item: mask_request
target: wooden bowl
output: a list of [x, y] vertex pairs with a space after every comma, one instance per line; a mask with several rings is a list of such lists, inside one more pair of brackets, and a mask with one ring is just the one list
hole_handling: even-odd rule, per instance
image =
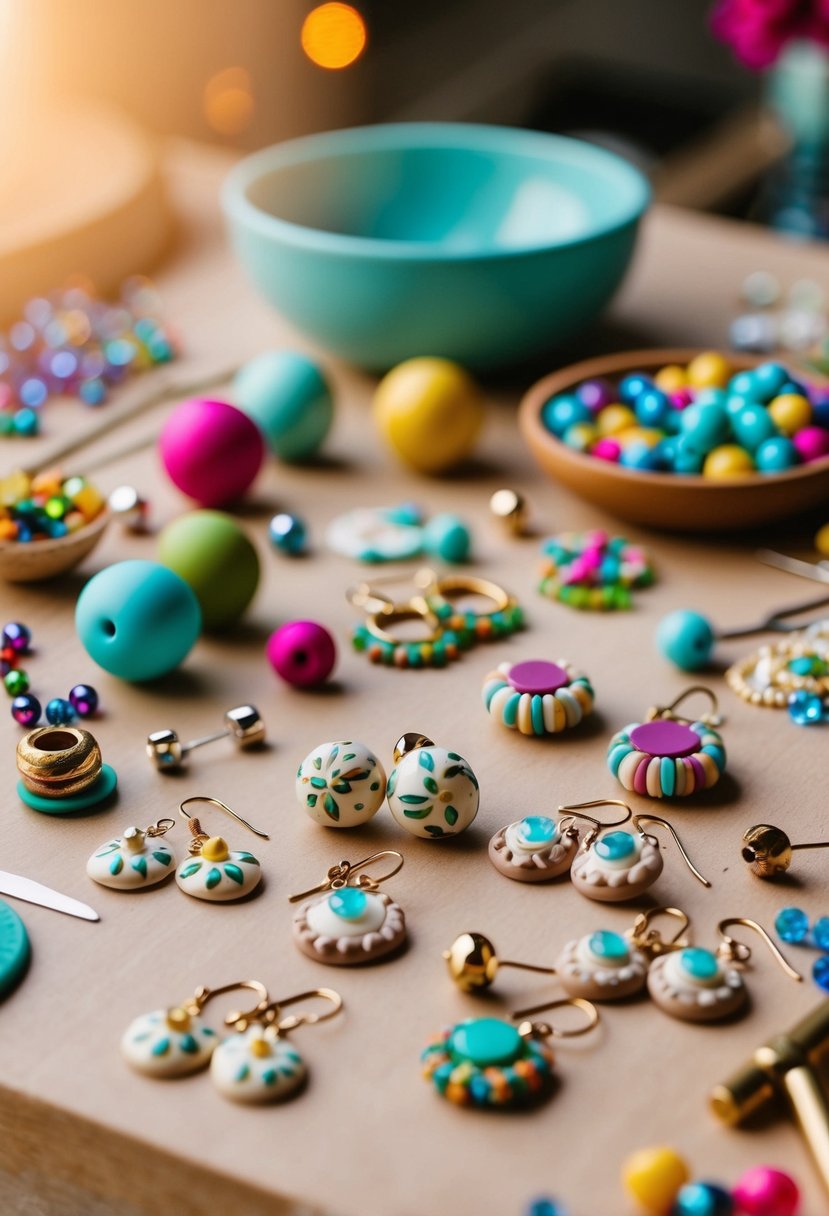
[[[552, 373], [534, 384], [522, 399], [519, 412], [519, 427], [535, 459], [549, 476], [579, 496], [628, 521], [676, 531], [733, 531], [770, 523], [823, 504], [829, 506], [829, 457], [774, 474], [756, 474], [720, 481], [702, 477], [632, 470], [573, 450], [550, 433], [540, 420], [543, 406], [553, 396], [572, 390], [582, 381], [596, 377], [620, 377], [632, 371], [654, 372], [667, 364], [686, 364], [700, 352], [697, 348], [638, 351], [590, 359]], [[725, 355], [736, 372], [757, 366], [762, 360], [729, 353]]]
[[91, 522], [78, 530], [63, 537], [22, 543], [15, 541], [0, 542], [0, 577], [8, 582], [19, 583], [45, 580], [62, 574], [78, 565], [97, 545], [111, 520], [111, 513], [107, 507]]

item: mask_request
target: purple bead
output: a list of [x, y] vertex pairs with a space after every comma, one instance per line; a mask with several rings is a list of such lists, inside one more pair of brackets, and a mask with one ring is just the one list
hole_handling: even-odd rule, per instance
[[72, 705], [68, 700], [61, 698], [54, 698], [47, 703], [45, 711], [47, 721], [54, 726], [60, 726], [69, 725], [75, 717], [75, 711]]
[[336, 647], [331, 634], [320, 624], [306, 619], [285, 623], [271, 635], [266, 646], [267, 657], [273, 668], [285, 681], [297, 687], [311, 687], [322, 684], [328, 677], [333, 669], [336, 659]]
[[602, 378], [596, 378], [582, 382], [575, 391], [576, 397], [594, 414], [616, 400], [617, 392], [614, 386], [609, 380]]
[[35, 726], [40, 721], [42, 710], [41, 705], [37, 698], [30, 694], [24, 694], [13, 698], [11, 705], [12, 718], [20, 725], [27, 728]]
[[91, 686], [84, 684], [78, 684], [70, 690], [68, 700], [79, 717], [83, 719], [92, 717], [98, 709], [99, 699], [96, 690]]
[[4, 646], [8, 646], [18, 653], [23, 654], [28, 653], [31, 641], [31, 632], [27, 626], [18, 622], [10, 622], [3, 627], [2, 637]]

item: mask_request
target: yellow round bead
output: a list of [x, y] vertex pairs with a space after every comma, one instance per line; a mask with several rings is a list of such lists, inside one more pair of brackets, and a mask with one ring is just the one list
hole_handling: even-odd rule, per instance
[[829, 524], [826, 524], [818, 531], [815, 537], [814, 543], [817, 550], [823, 557], [829, 557]]
[[710, 388], [721, 388], [725, 387], [731, 375], [731, 367], [727, 359], [720, 352], [711, 351], [698, 354], [687, 366], [687, 383], [692, 387], [697, 389]]
[[724, 480], [743, 477], [754, 472], [755, 466], [750, 454], [737, 444], [726, 444], [713, 449], [708, 455], [705, 460], [702, 471], [703, 476], [715, 480]]
[[614, 433], [614, 437], [624, 448], [631, 444], [643, 444], [650, 448], [662, 441], [663, 435], [658, 429], [637, 426], [633, 426]]
[[603, 408], [597, 416], [596, 423], [599, 434], [603, 437], [614, 435], [637, 424], [635, 412], [627, 406], [619, 403], [612, 403]]
[[403, 362], [388, 372], [377, 387], [374, 397], [374, 417], [379, 430], [403, 462], [421, 472], [438, 473], [451, 469], [470, 454], [483, 422], [484, 410], [478, 388], [466, 371], [457, 364], [443, 358], [417, 357]]
[[215, 837], [205, 840], [202, 845], [201, 856], [207, 860], [216, 862], [226, 860], [229, 856], [229, 849], [226, 841], [221, 837]]
[[597, 440], [599, 436], [596, 426], [590, 422], [572, 424], [565, 433], [564, 441], [567, 446], [579, 451], [585, 452], [589, 450]]
[[649, 1212], [663, 1216], [669, 1211], [680, 1189], [690, 1179], [690, 1172], [685, 1160], [671, 1148], [659, 1146], [639, 1150], [627, 1158], [622, 1167], [622, 1180], [627, 1192]]
[[663, 366], [654, 376], [654, 384], [664, 392], [669, 393], [675, 392], [686, 387], [687, 383], [687, 376], [686, 369], [679, 364]]
[[768, 412], [779, 429], [786, 435], [791, 435], [810, 424], [812, 415], [811, 405], [807, 398], [801, 394], [795, 393], [786, 393], [778, 396], [769, 403]]

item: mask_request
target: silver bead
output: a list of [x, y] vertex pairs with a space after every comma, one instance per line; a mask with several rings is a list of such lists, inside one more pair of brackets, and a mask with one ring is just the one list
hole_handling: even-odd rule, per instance
[[249, 704], [229, 709], [224, 716], [225, 729], [183, 744], [173, 729], [163, 729], [152, 733], [147, 737], [146, 750], [149, 759], [160, 772], [178, 771], [185, 766], [187, 754], [194, 749], [229, 736], [241, 751], [256, 746], [264, 741], [266, 733], [265, 725], [257, 709]]
[[135, 487], [128, 485], [122, 485], [113, 490], [109, 496], [108, 503], [110, 509], [128, 531], [141, 533], [146, 532], [149, 509], [149, 502], [141, 496]]

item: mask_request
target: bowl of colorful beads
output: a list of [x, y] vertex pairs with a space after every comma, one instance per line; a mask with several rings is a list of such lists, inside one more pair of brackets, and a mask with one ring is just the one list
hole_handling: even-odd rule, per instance
[[0, 577], [9, 582], [34, 582], [63, 574], [81, 562], [99, 542], [110, 520], [110, 511], [103, 496], [86, 478], [78, 476], [64, 477], [59, 469], [50, 469], [31, 477], [23, 471], [17, 471], [0, 480]]
[[619, 518], [677, 531], [727, 531], [759, 526], [825, 503], [829, 494], [829, 386], [822, 379], [793, 372], [781, 364], [712, 351], [671, 349], [633, 352], [588, 360], [546, 376], [530, 389], [521, 403], [519, 418], [522, 433], [536, 460], [553, 479]]

